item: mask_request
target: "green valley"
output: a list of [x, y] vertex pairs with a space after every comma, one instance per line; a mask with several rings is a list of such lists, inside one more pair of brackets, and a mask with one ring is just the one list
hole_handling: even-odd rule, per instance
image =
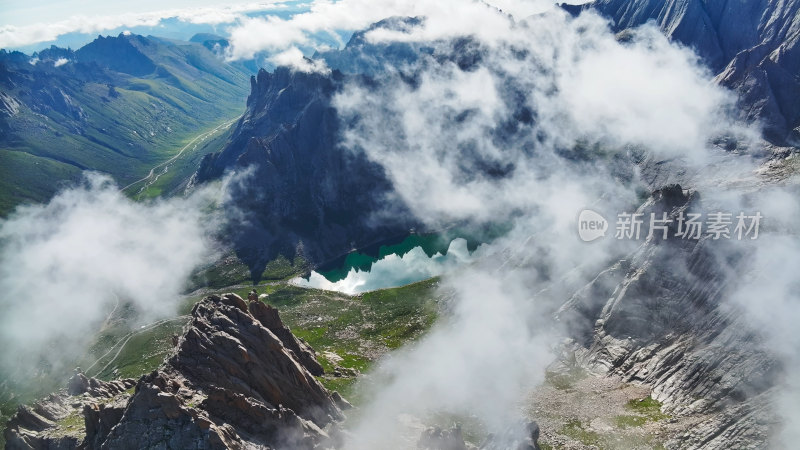
[[249, 88], [249, 73], [243, 66], [230, 64], [201, 44], [135, 35], [120, 35], [116, 37], [102, 37], [76, 51], [52, 47], [30, 57], [17, 52], [0, 51], [0, 85], [3, 95], [0, 119], [0, 215], [7, 215], [17, 204], [45, 201], [59, 189], [79, 179], [82, 171], [91, 170], [110, 174], [122, 187], [148, 176], [151, 169], [164, 169], [169, 160], [169, 175], [147, 185], [147, 197], [157, 195], [165, 189], [172, 189], [195, 170], [199, 152], [217, 151], [223, 144], [227, 127], [242, 113]]

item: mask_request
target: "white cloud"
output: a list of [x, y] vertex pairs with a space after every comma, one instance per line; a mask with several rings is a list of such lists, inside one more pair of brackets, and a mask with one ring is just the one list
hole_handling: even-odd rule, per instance
[[[632, 44], [619, 44], [602, 19], [588, 14], [574, 20], [557, 11], [516, 25], [500, 14], [483, 18], [487, 22], [505, 20], [505, 26], [497, 27], [480, 42], [483, 60], [474, 70], [464, 71], [454, 64], [433, 65], [418, 76], [419, 82], [412, 86], [397, 78], [378, 91], [353, 84], [335, 99], [341, 115], [354, 119], [355, 126], [345, 131], [345, 145], [365, 151], [372, 160], [384, 165], [401, 196], [420, 217], [444, 222], [465, 217], [482, 220], [507, 214], [510, 210], [535, 208], [541, 196], [531, 192], [549, 192], [554, 178], [563, 177], [563, 186], [570, 186], [569, 177], [582, 176], [569, 167], [556, 167], [550, 174], [546, 169], [554, 149], [571, 147], [579, 137], [615, 150], [628, 145], [643, 146], [663, 158], [680, 157], [701, 160], [707, 156], [707, 141], [732, 126], [723, 113], [733, 100], [729, 94], [712, 84], [692, 52], [672, 45], [652, 28], [642, 29]], [[510, 143], [486, 137], [498, 132], [502, 121], [514, 121], [515, 108], [523, 106], [536, 113], [532, 123]], [[463, 154], [466, 149], [499, 167], [514, 167], [514, 177], [471, 177]], [[406, 41], [434, 36], [440, 40], [442, 33], [400, 33]], [[525, 93], [520, 105], [513, 105], [508, 98], [515, 89]], [[578, 200], [591, 203], [591, 192], [575, 193]], [[429, 17], [424, 24], [437, 23]]]
[[592, 43], [597, 48], [587, 49], [573, 48], [557, 69], [562, 76], [559, 82], [564, 90], [565, 109], [569, 112], [580, 130], [591, 135], [608, 135], [618, 144], [627, 143], [641, 144], [664, 155], [702, 157], [704, 152], [697, 150], [704, 147], [708, 138], [721, 130], [719, 121], [725, 119], [721, 109], [735, 101], [729, 92], [709, 85], [710, 74], [689, 51], [669, 44], [655, 27], [639, 28], [635, 44], [623, 47], [610, 38]]
[[472, 261], [473, 257], [468, 250], [466, 240], [459, 238], [451, 242], [446, 254], [437, 253], [429, 258], [421, 247], [416, 247], [402, 256], [391, 254], [372, 264], [369, 270], [361, 271], [353, 267], [344, 279], [334, 282], [329, 281], [322, 275], [313, 270], [308, 280], [301, 278], [296, 278], [291, 281], [299, 286], [342, 292], [351, 295], [391, 287], [396, 287], [423, 280], [450, 272]]
[[[273, 16], [243, 20], [230, 29], [231, 45], [229, 56], [233, 59], [248, 59], [260, 51], [277, 52], [296, 45], [313, 44], [310, 36], [324, 31], [334, 37], [337, 30], [354, 31], [363, 29], [376, 22], [392, 16], [411, 17], [426, 16], [429, 20], [415, 38], [427, 40], [460, 34], [465, 30], [482, 38], [487, 38], [501, 32], [508, 24], [501, 15], [493, 13], [497, 9], [487, 3], [469, 0], [457, 0], [410, 2], [401, 0], [340, 0], [335, 2], [326, 0], [316, 0], [311, 5], [309, 11], [284, 19]], [[520, 17], [552, 7], [554, 2], [538, 1], [514, 3], [513, 11]], [[373, 38], [380, 39], [403, 40], [402, 33], [390, 33], [380, 30], [370, 34]], [[512, 2], [501, 2], [507, 6]]]
[[65, 19], [52, 22], [39, 22], [22, 25], [8, 24], [0, 26], [0, 48], [13, 48], [22, 47], [38, 43], [55, 41], [60, 36], [75, 32], [92, 34], [123, 27], [157, 26], [163, 19], [174, 18], [187, 23], [216, 25], [235, 22], [244, 18], [244, 14], [260, 11], [267, 11], [282, 8], [281, 2], [266, 2], [264, 3], [245, 3], [229, 5], [194, 7], [182, 9], [165, 9], [143, 12], [129, 12], [101, 15], [92, 15], [90, 11], [72, 15]]
[[69, 60], [65, 58], [58, 58], [54, 63], [54, 67], [59, 67], [69, 62]]
[[[782, 375], [774, 389], [776, 411], [783, 421], [773, 444], [778, 448], [791, 448], [800, 438], [800, 356], [797, 351], [800, 344], [800, 336], [797, 332], [797, 325], [800, 321], [800, 279], [797, 274], [797, 269], [800, 265], [800, 206], [796, 186], [788, 188], [784, 186], [763, 186], [757, 191], [744, 196], [716, 197], [724, 209], [735, 211], [758, 211], [763, 215], [758, 240], [745, 240], [737, 247], [739, 264], [726, 293], [727, 300], [758, 333], [763, 350], [777, 357], [782, 365]], [[716, 257], [721, 261], [731, 261], [731, 255], [719, 248]]]
[[329, 73], [330, 71], [325, 62], [321, 60], [313, 60], [306, 58], [298, 48], [294, 47], [289, 49], [270, 57], [269, 56], [269, 61], [278, 66], [284, 66], [289, 67], [297, 71], [308, 73]]
[[231, 46], [229, 50], [229, 56], [233, 59], [250, 59], [257, 53], [262, 51], [277, 52], [287, 49], [292, 46], [308, 42], [308, 38], [303, 32], [286, 21], [272, 16], [264, 18], [243, 18], [239, 24], [229, 30]]
[[[390, 356], [378, 369], [365, 411], [353, 425], [350, 448], [411, 448], [417, 436], [397, 419], [406, 413], [424, 420], [437, 412], [473, 417], [493, 429], [513, 420], [529, 383], [539, 381], [550, 358], [548, 347], [563, 331], [550, 314], [597, 273], [632, 250], [611, 238], [589, 244], [579, 241], [575, 226], [578, 213], [587, 206], [599, 211], [626, 211], [636, 207], [638, 183], [627, 184], [610, 175], [616, 169], [634, 170], [626, 148], [637, 146], [659, 159], [677, 159], [692, 167], [705, 167], [709, 156], [723, 153], [708, 142], [721, 133], [744, 131], [725, 117], [733, 97], [714, 84], [691, 51], [673, 45], [653, 28], [640, 29], [631, 42], [619, 43], [604, 20], [590, 13], [575, 19], [558, 10], [520, 22], [474, 3], [436, 2], [421, 27], [401, 32], [372, 32], [370, 39], [423, 42], [445, 55], [452, 47], [448, 37], [471, 35], [478, 54], [469, 68], [431, 58], [408, 70], [415, 80], [412, 84], [389, 70], [367, 88], [353, 82], [336, 96], [335, 105], [345, 127], [343, 144], [382, 165], [400, 196], [417, 216], [433, 227], [460, 221], [506, 223], [514, 226], [508, 235], [485, 250], [482, 257], [468, 268], [443, 280], [453, 294], [452, 311], [432, 333], [405, 351]], [[586, 143], [586, 155], [566, 156], [579, 140]]]
[[189, 197], [136, 203], [124, 196], [107, 176], [88, 174], [83, 186], [58, 193], [48, 204], [20, 207], [0, 224], [0, 289], [4, 294], [0, 300], [0, 339], [3, 349], [0, 359], [0, 373], [30, 376], [39, 363], [46, 361], [58, 370], [81, 356], [107, 314], [117, 305], [132, 304], [142, 323], [173, 315], [190, 272], [213, 256], [211, 235], [219, 224], [206, 206], [225, 200], [225, 187], [206, 186]]
[[544, 373], [540, 362], [551, 359], [552, 337], [532, 327], [529, 318], [546, 314], [533, 302], [519, 302], [529, 294], [524, 288], [526, 275], [521, 272], [495, 271], [485, 266], [475, 270], [469, 270], [447, 279], [444, 289], [456, 291], [459, 295], [451, 317], [446, 317], [419, 343], [393, 353], [368, 378], [374, 390], [367, 390], [367, 402], [355, 421], [346, 448], [359, 450], [380, 448], [415, 449], [420, 430], [408, 425], [401, 417], [410, 416], [426, 422], [440, 413], [475, 419], [490, 430], [506, 429], [515, 415], [520, 393], [542, 381]]

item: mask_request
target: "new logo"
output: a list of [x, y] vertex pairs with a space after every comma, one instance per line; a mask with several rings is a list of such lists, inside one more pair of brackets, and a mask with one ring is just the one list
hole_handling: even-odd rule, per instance
[[604, 236], [608, 228], [608, 222], [601, 214], [589, 209], [585, 209], [580, 212], [578, 219], [578, 232], [580, 239], [586, 242], [592, 241]]

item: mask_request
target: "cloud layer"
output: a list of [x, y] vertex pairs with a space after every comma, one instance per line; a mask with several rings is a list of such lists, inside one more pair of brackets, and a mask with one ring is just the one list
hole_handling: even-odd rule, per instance
[[0, 25], [0, 48], [13, 48], [24, 47], [39, 43], [56, 41], [59, 37], [71, 33], [82, 33], [91, 34], [105, 32], [123, 27], [131, 28], [140, 27], [155, 27], [161, 25], [164, 20], [173, 18], [185, 23], [214, 25], [233, 24], [245, 18], [247, 13], [279, 10], [285, 7], [284, 2], [245, 2], [234, 4], [211, 6], [199, 6], [184, 8], [157, 9], [145, 12], [122, 12], [114, 14], [94, 15], [89, 8], [85, 11], [54, 22], [38, 22], [21, 25], [8, 23]]
[[688, 167], [705, 167], [715, 157], [728, 158], [710, 144], [717, 135], [752, 135], [727, 118], [733, 96], [715, 85], [692, 51], [673, 45], [653, 27], [644, 26], [623, 42], [617, 39], [604, 20], [590, 13], [573, 19], [559, 10], [520, 21], [478, 2], [438, 2], [418, 27], [401, 31], [377, 30], [366, 35], [373, 42], [401, 41], [423, 43], [434, 51], [413, 66], [390, 67], [369, 86], [353, 83], [337, 96], [335, 104], [345, 126], [343, 145], [383, 165], [399, 194], [416, 215], [435, 227], [456, 221], [508, 223], [514, 226], [508, 236], [485, 249], [479, 261], [443, 281], [454, 295], [451, 314], [426, 337], [412, 347], [388, 358], [372, 377], [369, 403], [353, 427], [352, 448], [380, 448], [388, 445], [411, 448], [418, 434], [404, 416], [425, 421], [442, 414], [473, 418], [491, 430], [512, 422], [519, 414], [519, 401], [532, 383], [542, 380], [545, 366], [551, 361], [550, 347], [563, 332], [551, 313], [600, 271], [632, 250], [626, 244], [608, 238], [589, 244], [579, 241], [574, 223], [585, 206], [601, 211], [630, 211], [639, 205], [636, 156], [640, 151], [658, 160], [671, 160]]
[[82, 186], [60, 192], [48, 204], [21, 207], [0, 224], [0, 288], [4, 293], [0, 303], [0, 340], [3, 350], [0, 361], [2, 373], [29, 376], [35, 367], [43, 363], [58, 370], [65, 364], [73, 364], [93, 338], [99, 325], [115, 306], [132, 305], [143, 323], [174, 314], [180, 294], [191, 271], [212, 256], [211, 233], [216, 225], [204, 208], [217, 200], [210, 187], [186, 199], [163, 200], [149, 203], [136, 203], [125, 197], [108, 177], [90, 173]]
[[[378, 21], [392, 16], [407, 17], [423, 16], [434, 19], [434, 25], [427, 28], [429, 35], [425, 38], [449, 36], [467, 29], [479, 35], [494, 33], [498, 26], [502, 29], [506, 24], [498, 14], [486, 14], [486, 5], [496, 2], [475, 2], [468, 0], [450, 0], [439, 2], [411, 2], [400, 0], [342, 0], [336, 1], [318, 0], [311, 3], [309, 10], [286, 19], [273, 16], [248, 18], [230, 29], [231, 45], [229, 56], [234, 59], [248, 59], [260, 52], [274, 53], [300, 46], [314, 46], [316, 34], [324, 33], [337, 40], [342, 47], [345, 43], [338, 36], [338, 32], [361, 30]], [[511, 11], [521, 17], [531, 13], [543, 11], [553, 6], [554, 2], [543, 0], [529, 0], [513, 3]], [[500, 1], [498, 6], [509, 6], [511, 2]]]

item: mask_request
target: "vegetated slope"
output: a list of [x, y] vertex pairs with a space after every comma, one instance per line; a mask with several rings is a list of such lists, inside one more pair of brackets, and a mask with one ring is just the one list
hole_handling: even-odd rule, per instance
[[52, 47], [30, 57], [21, 53], [0, 50], [0, 214], [5, 214], [21, 202], [47, 200], [63, 183], [76, 179], [82, 170], [95, 170], [111, 174], [121, 186], [147, 175], [150, 168], [167, 159], [196, 135], [208, 128], [228, 121], [241, 113], [247, 90], [247, 71], [242, 67], [228, 64], [201, 44], [134, 35], [120, 35], [116, 37], [100, 37], [76, 51]]
[[589, 7], [612, 19], [617, 32], [652, 21], [670, 38], [695, 50], [717, 76], [717, 82], [738, 92], [740, 100], [740, 113], [748, 120], [764, 120], [765, 137], [780, 145], [800, 145], [800, 103], [796, 100], [800, 94], [800, 0], [737, 1], [717, 0], [597, 0], [582, 6], [562, 5], [573, 13]]

